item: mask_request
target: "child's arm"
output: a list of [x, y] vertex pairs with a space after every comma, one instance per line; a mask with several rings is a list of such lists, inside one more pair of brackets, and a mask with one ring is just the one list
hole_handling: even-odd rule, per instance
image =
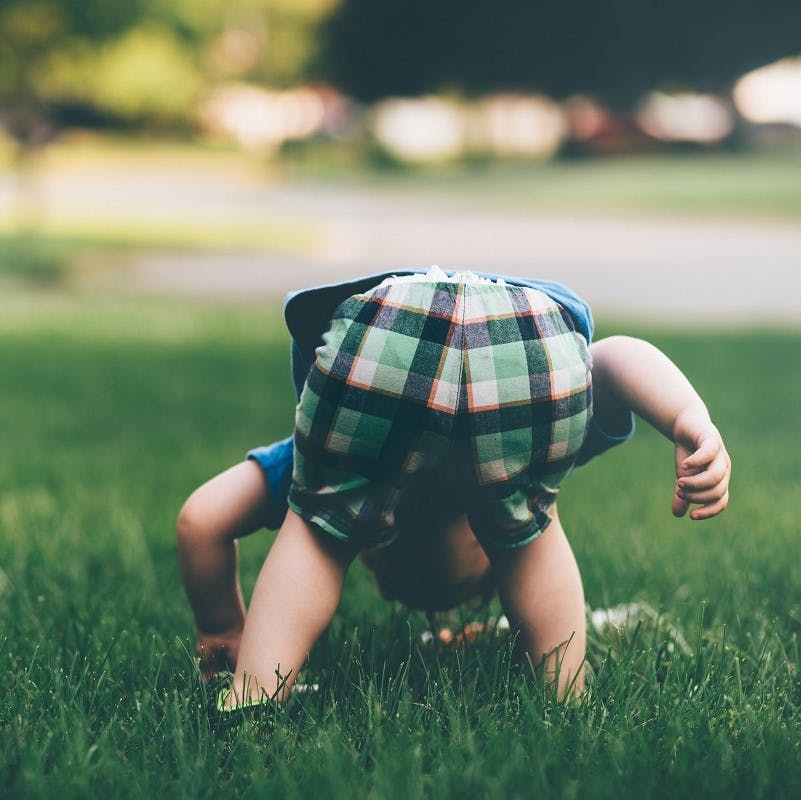
[[270, 518], [274, 504], [269, 485], [261, 469], [254, 461], [248, 460], [229, 469], [200, 486], [184, 504], [177, 521], [177, 544], [184, 586], [195, 618], [197, 633], [196, 654], [200, 657], [202, 675], [206, 681], [218, 671], [235, 668], [245, 617], [245, 609], [239, 582], [237, 539], [263, 527]]
[[684, 516], [691, 504], [699, 506], [690, 512], [691, 519], [706, 519], [723, 511], [728, 505], [731, 462], [719, 432], [712, 423], [705, 405], [683, 373], [658, 349], [645, 341], [625, 336], [613, 336], [594, 343], [591, 348], [593, 363], [593, 412], [596, 421], [603, 429], [613, 431], [626, 422], [632, 410], [675, 443], [676, 480], [672, 509], [675, 516]]
[[196, 620], [197, 632], [196, 649], [204, 679], [208, 681], [217, 671], [235, 668], [244, 621], [245, 609], [239, 582], [237, 540], [262, 528], [280, 528], [287, 510], [287, 496], [292, 470], [293, 455], [292, 436], [269, 445], [251, 450], [246, 461], [227, 470], [199, 487], [185, 503], [178, 518], [177, 531], [179, 558], [186, 592]]

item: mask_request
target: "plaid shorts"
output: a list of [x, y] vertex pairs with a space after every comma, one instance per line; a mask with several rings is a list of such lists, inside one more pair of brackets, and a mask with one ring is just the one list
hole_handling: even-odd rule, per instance
[[288, 503], [301, 517], [338, 538], [366, 548], [389, 544], [397, 535], [395, 512], [427, 473], [448, 473], [450, 491], [457, 492], [456, 507], [465, 514], [481, 543], [512, 548], [530, 542], [545, 529], [560, 482], [569, 474], [584, 440], [591, 415], [590, 359], [585, 339], [575, 331], [571, 317], [547, 295], [533, 289], [486, 281], [412, 281], [383, 284], [367, 293], [349, 297], [337, 309], [305, 383], [296, 412], [294, 473]]

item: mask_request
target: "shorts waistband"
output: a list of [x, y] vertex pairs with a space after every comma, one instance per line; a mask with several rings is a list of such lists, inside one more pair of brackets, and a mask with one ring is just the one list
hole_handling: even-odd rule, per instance
[[470, 270], [447, 273], [436, 265], [432, 265], [426, 272], [400, 276], [395, 275], [385, 279], [374, 288], [409, 283], [448, 283], [472, 285], [485, 285], [508, 286], [507, 282], [502, 277], [494, 278], [477, 275]]

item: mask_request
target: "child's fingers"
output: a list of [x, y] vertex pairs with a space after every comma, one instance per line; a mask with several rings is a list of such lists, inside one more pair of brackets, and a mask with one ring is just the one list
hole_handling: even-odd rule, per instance
[[677, 501], [684, 504], [684, 513], [692, 505], [699, 505], [690, 514], [691, 519], [696, 520], [706, 519], [718, 514], [727, 507], [729, 498], [729, 486], [730, 472], [727, 461], [721, 465], [714, 465], [709, 471], [697, 476], [680, 478], [676, 484], [676, 493]]
[[728, 462], [722, 459], [716, 459], [713, 463], [709, 465], [708, 469], [695, 475], [679, 477], [678, 486], [681, 491], [690, 492], [705, 490], [715, 487], [728, 478], [729, 471]]
[[679, 496], [677, 492], [674, 492], [671, 511], [675, 517], [682, 517], [687, 513], [690, 504]]
[[710, 463], [717, 456], [721, 449], [722, 443], [718, 436], [709, 435], [700, 442], [696, 450], [683, 461], [681, 466], [686, 470], [697, 469]]
[[701, 520], [710, 518], [722, 512], [727, 508], [729, 500], [729, 492], [727, 491], [717, 502], [701, 506], [691, 511], [690, 518], [694, 520]]
[[731, 462], [720, 435], [714, 427], [707, 427], [695, 441], [696, 447], [693, 452], [686, 454], [687, 445], [678, 439], [676, 445], [676, 470], [678, 478], [675, 485], [675, 492], [672, 508], [674, 515], [683, 517], [692, 506], [697, 506], [690, 511], [690, 517], [694, 520], [708, 519], [722, 512], [728, 506]]
[[719, 483], [710, 489], [695, 491], [691, 491], [683, 488], [679, 488], [677, 495], [680, 499], [693, 504], [707, 504], [716, 502], [725, 495], [728, 490], [728, 481], [724, 480]]
[[717, 458], [704, 470], [694, 475], [679, 476], [677, 483], [678, 491], [686, 493], [709, 490], [729, 481], [731, 472], [728, 457], [724, 456]]

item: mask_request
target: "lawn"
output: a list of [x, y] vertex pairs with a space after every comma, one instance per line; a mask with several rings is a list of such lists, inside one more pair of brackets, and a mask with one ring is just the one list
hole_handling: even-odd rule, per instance
[[[706, 149], [611, 155], [546, 161], [495, 161], [439, 164], [395, 169], [366, 169], [355, 154], [313, 145], [272, 162], [234, 149], [191, 143], [84, 135], [67, 136], [46, 150], [40, 165], [41, 173], [95, 175], [113, 173], [142, 174], [179, 173], [187, 178], [201, 176], [261, 182], [266, 186], [289, 179], [341, 186], [368, 184], [372, 192], [412, 191], [439, 194], [451, 201], [455, 196], [468, 205], [564, 212], [700, 215], [717, 215], [797, 219], [801, 211], [801, 152], [797, 146], [732, 150]], [[278, 226], [265, 232], [263, 222], [248, 231], [246, 241], [255, 245], [274, 237], [285, 245]], [[185, 240], [210, 234], [180, 232], [179, 241]], [[0, 169], [9, 164], [0, 146]], [[242, 236], [242, 224], [235, 231]], [[289, 244], [296, 247], [297, 236]]]
[[[374, 797], [787, 797], [801, 794], [801, 698], [798, 633], [801, 626], [801, 546], [796, 515], [801, 502], [797, 449], [800, 333], [789, 331], [710, 333], [642, 331], [682, 366], [704, 394], [729, 444], [735, 466], [731, 508], [717, 520], [699, 524], [670, 517], [671, 447], [642, 423], [634, 441], [579, 471], [565, 487], [560, 510], [583, 574], [588, 601], [594, 609], [638, 600], [659, 610], [664, 623], [593, 634], [589, 658], [594, 677], [582, 703], [556, 703], [526, 671], [510, 664], [508, 639], [486, 640], [455, 655], [421, 643], [427, 619], [381, 602], [360, 565], [351, 571], [339, 614], [309, 659], [304, 680], [321, 688], [297, 697], [269, 723], [219, 732], [210, 727], [192, 658], [192, 626], [179, 579], [172, 525], [183, 498], [202, 480], [241, 458], [248, 448], [288, 433], [293, 415], [286, 340], [279, 316], [257, 307], [121, 300], [107, 301], [29, 291], [0, 295], [0, 413], [3, 457], [0, 466], [0, 793], [9, 797]], [[243, 543], [243, 576], [249, 589], [272, 536], [263, 532]]]
[[557, 160], [540, 164], [491, 162], [484, 165], [440, 166], [395, 174], [365, 173], [351, 178], [368, 184], [373, 191], [423, 192], [429, 197], [457, 198], [467, 208], [479, 204], [482, 209], [525, 210], [559, 213], [669, 215], [681, 218], [717, 217], [753, 219], [797, 219], [801, 211], [801, 160], [797, 151], [766, 151], [630, 154], [602, 157]]

